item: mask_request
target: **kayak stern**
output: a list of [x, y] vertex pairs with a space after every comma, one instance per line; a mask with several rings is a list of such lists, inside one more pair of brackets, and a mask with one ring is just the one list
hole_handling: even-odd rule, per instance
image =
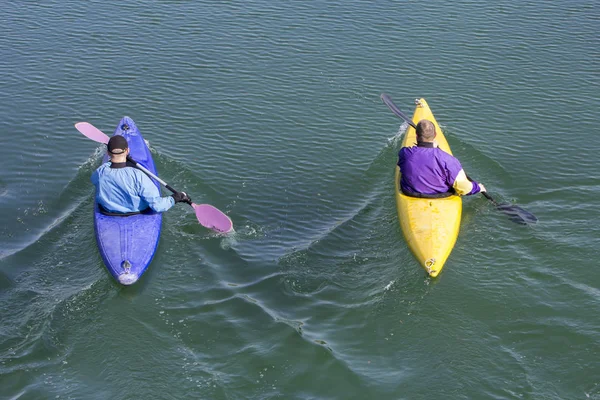
[[127, 272], [123, 273], [118, 276], [118, 280], [121, 284], [126, 285], [131, 285], [135, 283], [139, 278], [139, 276], [135, 274]]

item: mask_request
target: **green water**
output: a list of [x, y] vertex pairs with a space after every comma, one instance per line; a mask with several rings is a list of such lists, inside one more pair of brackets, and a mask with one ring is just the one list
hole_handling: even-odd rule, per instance
[[[392, 1], [234, 2], [141, 0], [124, 2], [22, 1], [4, 3], [0, 19], [0, 144], [2, 148], [0, 192], [0, 399], [600, 399], [600, 273], [598, 268], [600, 171], [598, 162], [600, 7], [595, 1], [396, 2]], [[159, 249], [147, 273], [134, 287], [120, 287], [106, 270], [96, 248], [92, 222], [93, 191], [88, 177], [99, 164], [103, 149], [74, 130], [73, 123], [86, 120], [110, 134], [124, 114], [133, 118], [150, 144], [161, 178], [201, 203], [210, 203], [229, 214], [237, 233], [222, 239], [200, 226], [189, 208], [177, 206], [165, 214]], [[415, 97], [425, 97], [467, 173], [484, 184], [496, 200], [514, 202], [539, 217], [539, 224], [527, 228], [511, 222], [481, 196], [465, 199], [460, 237], [440, 277], [427, 279], [402, 240], [393, 197], [393, 167], [404, 126], [378, 98], [388, 92], [403, 111], [412, 115]]]

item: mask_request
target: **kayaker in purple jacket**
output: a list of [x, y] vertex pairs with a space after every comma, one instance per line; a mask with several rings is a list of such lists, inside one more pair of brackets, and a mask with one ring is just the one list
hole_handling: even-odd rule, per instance
[[417, 145], [412, 147], [402, 147], [399, 153], [398, 165], [401, 172], [400, 186], [403, 193], [409, 196], [418, 197], [444, 197], [452, 194], [463, 195], [472, 195], [486, 190], [483, 184], [468, 179], [458, 159], [438, 148], [435, 142], [435, 126], [431, 121], [423, 119], [416, 126]]
[[171, 208], [175, 203], [182, 202], [192, 203], [190, 198], [185, 192], [176, 192], [171, 196], [161, 197], [160, 191], [154, 183], [145, 173], [138, 169], [127, 164], [127, 157], [129, 150], [127, 140], [121, 135], [112, 136], [106, 146], [110, 161], [102, 165], [92, 174], [91, 181], [96, 187], [96, 201], [103, 207], [103, 211], [112, 214], [124, 214], [140, 212], [149, 208], [157, 212], [164, 212]]

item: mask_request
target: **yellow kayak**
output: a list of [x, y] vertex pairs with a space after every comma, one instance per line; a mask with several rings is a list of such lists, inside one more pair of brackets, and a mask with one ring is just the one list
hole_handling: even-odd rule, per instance
[[[427, 271], [430, 276], [435, 277], [440, 273], [456, 242], [459, 232], [462, 210], [462, 202], [461, 197], [455, 195], [444, 198], [417, 198], [405, 196], [400, 190], [400, 169], [396, 165], [395, 178], [395, 193], [398, 216], [403, 234], [410, 249], [423, 268]], [[422, 119], [426, 119], [434, 123], [437, 134], [436, 138], [439, 148], [452, 155], [452, 153], [445, 137], [433, 115], [425, 99], [417, 99], [415, 111], [412, 120], [415, 125]], [[410, 125], [401, 143], [402, 147], [416, 146], [416, 131]]]

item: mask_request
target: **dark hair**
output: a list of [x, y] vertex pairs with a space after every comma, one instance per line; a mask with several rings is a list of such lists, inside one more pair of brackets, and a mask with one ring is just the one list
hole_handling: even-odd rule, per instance
[[436, 135], [435, 126], [431, 121], [424, 119], [417, 124], [416, 129], [416, 135], [418, 141], [423, 140], [430, 141], [434, 139]]

